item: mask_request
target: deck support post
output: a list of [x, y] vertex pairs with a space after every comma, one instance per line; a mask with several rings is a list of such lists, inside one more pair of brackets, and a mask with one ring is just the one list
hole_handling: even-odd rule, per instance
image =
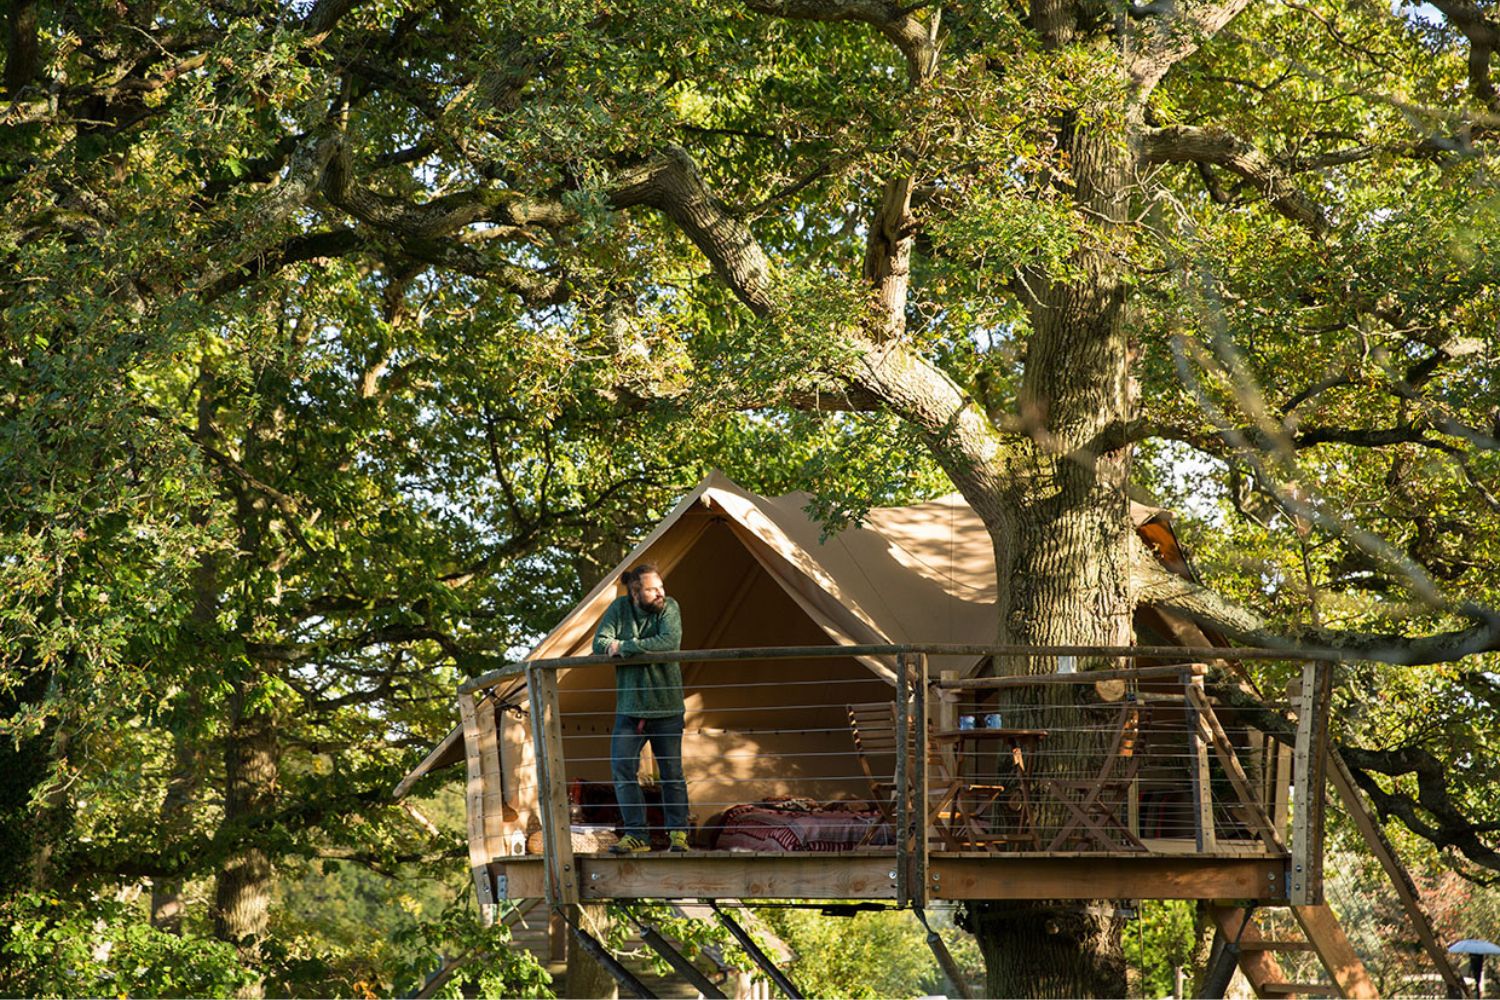
[[539, 809], [544, 841], [543, 851], [547, 873], [546, 896], [549, 905], [577, 904], [580, 900], [579, 887], [573, 853], [558, 692], [558, 678], [555, 670], [529, 667], [527, 673], [536, 759]]
[[928, 657], [922, 652], [913, 656], [915, 670], [914, 685], [914, 734], [912, 754], [912, 796], [915, 830], [911, 856], [912, 868], [907, 887], [907, 896], [918, 911], [927, 904], [929, 885], [929, 837], [928, 754], [929, 713], [928, 698]]
[[1295, 700], [1297, 723], [1294, 753], [1295, 784], [1290, 876], [1288, 900], [1295, 906], [1317, 905], [1323, 903], [1322, 862], [1329, 703], [1331, 699], [1332, 669], [1328, 663], [1308, 661], [1303, 663], [1301, 688]]
[[905, 907], [910, 897], [911, 796], [910, 779], [912, 762], [910, 758], [911, 746], [911, 656], [903, 652], [897, 656], [896, 713], [896, 771], [894, 778], [896, 797], [896, 848], [895, 879], [897, 904]]
[[666, 961], [704, 997], [713, 1000], [727, 1000], [726, 996], [708, 977], [683, 955], [653, 926], [644, 922], [632, 912], [631, 919], [638, 928], [644, 942]]
[[644, 1000], [655, 1000], [655, 995], [636, 977], [627, 969], [595, 938], [573, 921], [567, 920], [573, 934], [582, 948], [619, 982], [622, 988], [631, 994]]
[[1209, 958], [1204, 971], [1201, 986], [1194, 996], [1208, 1000], [1222, 1000], [1225, 996], [1238, 965], [1239, 949], [1238, 944], [1231, 940], [1221, 928], [1216, 928]]
[[803, 995], [759, 947], [749, 935], [732, 916], [719, 907], [716, 900], [704, 900], [711, 906], [720, 922], [727, 928], [748, 955], [790, 1000], [803, 1000]]

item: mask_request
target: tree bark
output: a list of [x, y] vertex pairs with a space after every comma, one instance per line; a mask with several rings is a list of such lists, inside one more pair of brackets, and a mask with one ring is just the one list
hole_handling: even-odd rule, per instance
[[[189, 617], [188, 654], [191, 661], [212, 669], [216, 666], [213, 651], [223, 647], [216, 624], [220, 598], [219, 560], [215, 554], [206, 552], [195, 569], [192, 580], [193, 606]], [[165, 838], [184, 828], [202, 776], [202, 755], [199, 741], [190, 735], [177, 732], [174, 753], [174, 766], [159, 814], [159, 824]], [[153, 882], [151, 896], [151, 923], [159, 929], [179, 936], [182, 931], [182, 898], [183, 881], [179, 878], [162, 878]], [[200, 440], [209, 440], [213, 432], [217, 407], [214, 376], [204, 368], [200, 373], [200, 391], [197, 403], [197, 430]], [[186, 691], [186, 704], [182, 710], [189, 721], [203, 712], [198, 684], [188, 684]], [[205, 509], [194, 513], [194, 525], [201, 527], [207, 524], [208, 514]]]
[[[160, 829], [169, 837], [181, 828], [197, 788], [199, 771], [197, 746], [191, 739], [180, 735], [176, 739], [175, 764], [159, 814]], [[181, 936], [183, 911], [182, 896], [183, 880], [173, 877], [152, 880], [150, 920], [153, 926], [167, 933]]]
[[1189, 963], [1192, 974], [1192, 984], [1191, 996], [1197, 997], [1205, 996], [1213, 943], [1217, 925], [1212, 912], [1212, 902], [1205, 900], [1196, 901], [1194, 913], [1194, 941]]
[[[618, 984], [608, 971], [584, 950], [570, 941], [563, 995], [572, 998], [603, 998], [609, 1000], [618, 996]], [[606, 905], [601, 904], [588, 904], [572, 907], [570, 917], [602, 942], [609, 928], [609, 918]]]
[[[251, 681], [239, 681], [230, 699], [230, 728], [225, 751], [226, 779], [224, 822], [229, 828], [246, 824], [269, 814], [274, 806], [279, 769], [277, 740], [270, 712], [247, 702]], [[266, 935], [274, 870], [266, 851], [250, 845], [228, 859], [218, 875], [215, 902], [215, 935], [235, 945], [243, 962], [253, 968], [259, 965], [261, 944]], [[241, 995], [256, 997], [263, 995], [259, 980]]]
[[40, 51], [38, 43], [38, 5], [36, 0], [12, 0], [7, 18], [7, 58], [4, 76], [5, 91], [8, 98], [13, 101], [17, 100], [22, 89], [36, 77], [40, 64]]
[[981, 947], [987, 970], [986, 995], [997, 997], [1116, 997], [1125, 996], [1125, 966], [1118, 921], [1095, 908], [1066, 903], [1026, 903], [998, 902], [975, 904], [968, 919]]
[[[1128, 645], [1134, 601], [1129, 570], [1134, 539], [1125, 490], [1129, 471], [1129, 448], [1099, 451], [1109, 429], [1128, 421], [1130, 410], [1125, 280], [1118, 256], [1110, 250], [1127, 218], [1129, 147], [1120, 134], [1066, 120], [1059, 135], [1068, 158], [1074, 202], [1088, 231], [1065, 279], [1032, 274], [1025, 282], [1032, 331], [1018, 405], [1025, 440], [1013, 449], [994, 536], [999, 596], [998, 643]], [[974, 929], [986, 961], [989, 996], [1123, 996], [1127, 987], [1119, 921], [1110, 903], [990, 904], [977, 910]], [[1100, 734], [1077, 731], [1073, 691], [1059, 691], [1021, 692], [1013, 713], [1021, 725], [1072, 730], [1052, 732], [1032, 780], [1045, 781], [1049, 768], [1087, 769], [1100, 750]], [[1032, 21], [1047, 44], [1066, 43], [1076, 31], [1072, 4], [1036, 2]], [[1040, 673], [1057, 669], [1049, 657], [991, 664], [997, 673]], [[1061, 818], [1043, 812], [1036, 818], [1041, 831], [1053, 830]]]

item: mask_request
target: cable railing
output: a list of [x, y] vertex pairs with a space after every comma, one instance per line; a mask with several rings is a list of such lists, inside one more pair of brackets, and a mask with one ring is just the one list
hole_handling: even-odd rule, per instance
[[[684, 666], [686, 707], [679, 736], [626, 735], [631, 745], [618, 744], [612, 668], [627, 661], [580, 656], [508, 665], [460, 688], [468, 764], [471, 854], [475, 865], [514, 855], [542, 855], [557, 892], [576, 876], [575, 855], [607, 854], [627, 832], [662, 852], [679, 829], [696, 855], [887, 854], [894, 858], [899, 899], [923, 880], [932, 857], [1085, 856], [1116, 858], [1195, 855], [1290, 859], [1288, 896], [1313, 900], [1322, 884], [1318, 867], [1329, 664], [1305, 659], [1291, 717], [1277, 712], [1296, 739], [1258, 729], [1237, 710], [1215, 703], [1204, 688], [1207, 659], [1291, 659], [1281, 650], [1188, 650], [1147, 647], [984, 647], [884, 645], [683, 651], [669, 656]], [[1072, 658], [1113, 658], [1129, 667], [971, 678], [949, 669], [930, 674], [929, 655], [1025, 657], [1032, 669]], [[616, 792], [621, 777], [640, 786], [645, 816], [633, 819]], [[674, 815], [673, 798], [679, 767], [687, 815]], [[749, 661], [760, 663], [753, 677], [734, 678], [730, 668]]]

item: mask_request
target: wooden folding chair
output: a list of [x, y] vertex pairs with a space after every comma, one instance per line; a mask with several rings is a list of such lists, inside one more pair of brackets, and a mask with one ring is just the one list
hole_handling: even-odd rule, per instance
[[1125, 700], [1115, 718], [1114, 737], [1097, 772], [1091, 777], [1083, 779], [1050, 779], [1047, 784], [1051, 794], [1068, 814], [1046, 849], [1049, 853], [1065, 849], [1146, 851], [1146, 846], [1121, 814], [1127, 810], [1144, 757], [1147, 708]]
[[[895, 828], [897, 786], [893, 779], [895, 758], [897, 751], [895, 702], [847, 704], [849, 723], [857, 758], [869, 782], [873, 800], [886, 823]], [[928, 809], [929, 824], [947, 848], [956, 850], [970, 845], [970, 829], [976, 817], [991, 806], [1005, 790], [1004, 785], [969, 782], [951, 773], [935, 751], [931, 751], [927, 763], [943, 776], [943, 787], [935, 788], [924, 808]], [[913, 745], [913, 720], [909, 720], [907, 736], [909, 751]], [[976, 796], [976, 802], [966, 808], [964, 796]], [[871, 757], [883, 758], [879, 764], [872, 763]], [[874, 827], [864, 840], [874, 834]]]
[[[894, 762], [897, 751], [895, 703], [883, 702], [847, 704], [849, 725], [858, 761], [869, 783], [872, 800], [881, 813], [884, 821], [894, 830], [896, 820], [896, 784], [894, 780]], [[891, 766], [888, 770], [872, 763], [871, 757], [889, 758]], [[875, 826], [865, 836], [866, 841], [875, 833]]]

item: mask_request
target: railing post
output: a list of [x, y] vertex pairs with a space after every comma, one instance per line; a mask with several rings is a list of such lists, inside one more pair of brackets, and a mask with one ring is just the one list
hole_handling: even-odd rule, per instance
[[489, 864], [493, 857], [487, 830], [487, 776], [485, 772], [479, 708], [474, 693], [459, 692], [458, 701], [464, 734], [466, 773], [466, 812], [471, 873], [474, 881], [482, 919], [486, 925], [493, 921], [497, 908], [494, 885], [490, 875]]
[[920, 908], [927, 906], [928, 892], [928, 732], [930, 723], [928, 705], [928, 658], [924, 652], [915, 655], [915, 695], [914, 704], [915, 730], [913, 744], [913, 788], [912, 799], [915, 812], [915, 835], [913, 849], [913, 871], [908, 888], [914, 905]]
[[896, 844], [897, 852], [895, 872], [897, 905], [905, 906], [909, 898], [911, 800], [910, 791], [910, 730], [910, 657], [904, 652], [897, 657], [896, 714], [896, 772], [894, 779], [897, 802]]
[[533, 667], [527, 669], [537, 770], [538, 801], [543, 833], [547, 899], [550, 906], [579, 903], [579, 887], [573, 853], [556, 670]]
[[1202, 733], [1204, 726], [1197, 704], [1204, 699], [1202, 676], [1192, 673], [1184, 673], [1185, 712], [1191, 756], [1190, 762], [1194, 802], [1196, 846], [1199, 852], [1216, 850], [1217, 842], [1212, 806], [1212, 795], [1208, 749]]
[[1292, 905], [1317, 905], [1323, 901], [1322, 866], [1328, 714], [1332, 684], [1332, 667], [1328, 663], [1308, 661], [1303, 664], [1301, 689], [1296, 697], [1297, 727], [1294, 755], [1294, 802], [1289, 899]]

